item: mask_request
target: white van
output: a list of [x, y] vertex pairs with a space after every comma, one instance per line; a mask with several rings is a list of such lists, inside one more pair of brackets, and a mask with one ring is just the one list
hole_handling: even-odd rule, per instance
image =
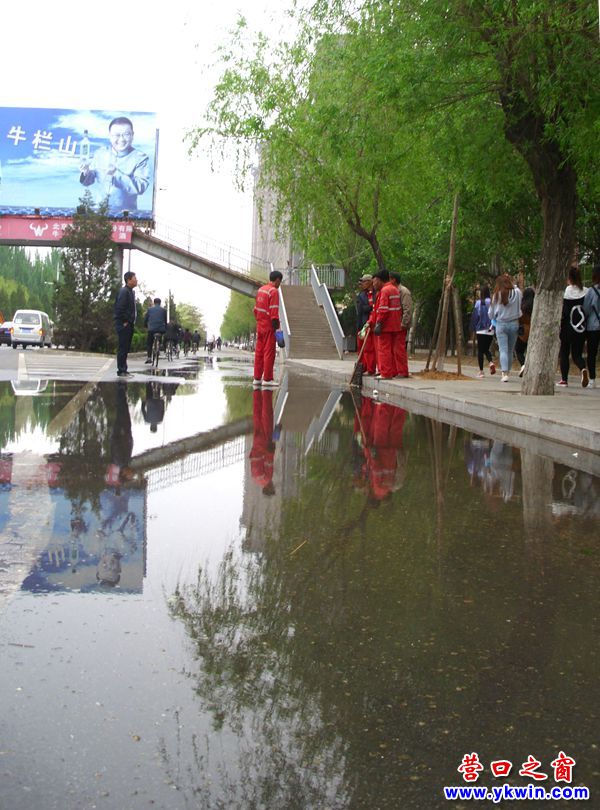
[[29, 345], [46, 346], [51, 347], [53, 335], [52, 325], [47, 314], [41, 311], [20, 309], [16, 311], [13, 318], [12, 337], [12, 346], [15, 350], [19, 344], [25, 348]]

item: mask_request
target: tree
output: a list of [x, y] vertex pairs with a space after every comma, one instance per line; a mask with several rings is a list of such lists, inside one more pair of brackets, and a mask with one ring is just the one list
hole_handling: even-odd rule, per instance
[[253, 314], [254, 300], [247, 296], [235, 292], [231, 292], [229, 303], [224, 314], [223, 321], [221, 325], [221, 336], [226, 340], [233, 340], [240, 337], [246, 337], [255, 331], [255, 319]]
[[65, 247], [63, 255], [63, 272], [60, 281], [56, 283], [55, 297], [57, 314], [57, 339], [66, 346], [71, 346], [84, 351], [92, 350], [101, 351], [110, 348], [113, 335], [113, 305], [119, 286], [114, 263], [114, 244], [111, 239], [111, 225], [107, 217], [107, 206], [102, 205], [95, 211], [90, 193], [86, 192], [73, 219], [73, 224], [66, 231], [62, 243]]
[[596, 4], [591, 2], [538, 2], [534, 0], [465, 0], [450, 5], [439, 0], [409, 4], [394, 3], [394, 11], [413, 16], [411, 44], [413, 53], [407, 60], [417, 87], [416, 98], [425, 102], [425, 109], [465, 110], [472, 106], [474, 98], [493, 102], [500, 113], [504, 137], [527, 168], [538, 198], [542, 225], [542, 234], [537, 273], [537, 293], [528, 348], [528, 363], [522, 391], [527, 394], [553, 394], [561, 300], [567, 272], [576, 255], [578, 190], [581, 176], [596, 176], [592, 186], [598, 188], [598, 170], [590, 155], [590, 144], [597, 143], [598, 114], [597, 93], [598, 58]]

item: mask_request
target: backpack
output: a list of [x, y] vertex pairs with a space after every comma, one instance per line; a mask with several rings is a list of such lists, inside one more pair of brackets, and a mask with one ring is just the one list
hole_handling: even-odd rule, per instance
[[480, 331], [489, 331], [492, 325], [491, 321], [488, 314], [488, 309], [480, 300], [476, 302], [471, 319], [471, 330], [475, 332]]

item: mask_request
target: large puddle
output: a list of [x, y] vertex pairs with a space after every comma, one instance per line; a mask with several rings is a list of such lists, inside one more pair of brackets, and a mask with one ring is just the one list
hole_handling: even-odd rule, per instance
[[[52, 381], [20, 390], [0, 382], [0, 807], [7, 810], [107, 808], [426, 808], [444, 806], [443, 786], [577, 786], [598, 787], [598, 681], [600, 481], [575, 463], [573, 467], [378, 402], [321, 387], [313, 379], [289, 377], [280, 391], [252, 390], [250, 365], [213, 359], [191, 365], [186, 381], [88, 385]], [[559, 752], [575, 760], [571, 782], [557, 781]], [[492, 774], [491, 762], [510, 760], [510, 776]]]

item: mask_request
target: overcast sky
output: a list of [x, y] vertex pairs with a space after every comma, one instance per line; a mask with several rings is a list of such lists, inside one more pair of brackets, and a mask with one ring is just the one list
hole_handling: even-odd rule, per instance
[[[160, 133], [157, 173], [156, 220], [170, 222], [248, 253], [251, 247], [252, 192], [236, 193], [230, 172], [223, 166], [213, 175], [207, 155], [188, 156], [183, 133], [200, 121], [211, 94], [217, 74], [212, 66], [217, 47], [227, 41], [227, 31], [233, 27], [239, 12], [245, 16], [252, 29], [269, 31], [275, 38], [284, 24], [285, 0], [219, 0], [215, 3], [174, 0], [158, 4], [47, 3], [39, 0], [5, 3], [2, 12], [2, 43], [0, 47], [0, 106], [76, 109], [112, 109], [156, 111]], [[142, 286], [165, 298], [170, 286], [177, 301], [192, 302], [203, 311], [208, 331], [217, 334], [229, 296], [228, 290], [132, 250], [131, 265]]]

